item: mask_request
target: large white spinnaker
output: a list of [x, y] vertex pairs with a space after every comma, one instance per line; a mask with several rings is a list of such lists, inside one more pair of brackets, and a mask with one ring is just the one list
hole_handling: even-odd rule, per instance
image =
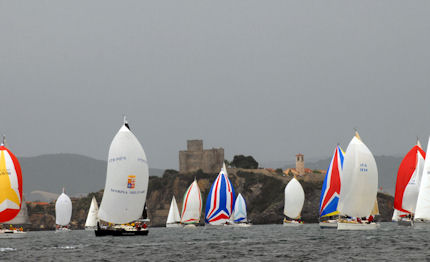
[[357, 132], [356, 134], [349, 144], [344, 157], [343, 171], [341, 174], [341, 188], [338, 209], [340, 214], [355, 217], [366, 217], [370, 215], [375, 203], [377, 193], [378, 181], [378, 174], [376, 162], [371, 152], [361, 140]]
[[115, 136], [110, 146], [108, 159], [106, 181], [105, 187], [101, 204], [99, 209], [98, 218], [104, 221], [116, 224], [122, 224], [131, 222], [139, 219], [142, 213], [145, 204], [149, 177], [147, 159], [144, 151], [138, 140], [125, 123]]
[[62, 226], [66, 226], [70, 223], [72, 212], [72, 203], [70, 198], [64, 193], [64, 189], [63, 188], [63, 193], [58, 197], [55, 205], [56, 223], [58, 225]]
[[415, 212], [414, 220], [419, 220], [430, 221], [430, 157], [428, 156], [429, 152], [430, 142], [430, 137], [429, 142], [427, 147], [426, 158], [425, 158], [423, 171], [421, 179], [420, 187], [417, 200]]
[[179, 211], [175, 197], [173, 195], [172, 199], [168, 215], [167, 219], [166, 224], [173, 224], [180, 223], [181, 219], [180, 216]]
[[234, 223], [235, 222], [247, 222], [247, 215], [246, 204], [244, 199], [240, 192], [236, 199], [234, 207], [233, 216]]
[[85, 227], [92, 228], [97, 226], [97, 216], [99, 208], [95, 197], [93, 196], [90, 207], [85, 224]]
[[284, 214], [286, 216], [293, 219], [297, 219], [300, 218], [305, 196], [304, 191], [301, 185], [297, 179], [293, 178], [287, 185], [284, 192], [285, 195]]

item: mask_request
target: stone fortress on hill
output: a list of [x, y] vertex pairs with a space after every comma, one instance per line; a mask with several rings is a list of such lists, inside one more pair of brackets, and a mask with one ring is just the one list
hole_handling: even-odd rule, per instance
[[204, 173], [218, 173], [222, 166], [224, 161], [224, 149], [222, 148], [203, 149], [203, 140], [187, 140], [187, 150], [183, 150], [179, 151], [179, 169], [180, 173], [188, 173], [197, 171], [201, 169]]

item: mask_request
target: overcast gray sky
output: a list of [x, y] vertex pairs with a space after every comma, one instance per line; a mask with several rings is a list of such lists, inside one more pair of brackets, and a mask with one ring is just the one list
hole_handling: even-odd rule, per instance
[[9, 146], [18, 156], [31, 156], [49, 153], [76, 153], [106, 160], [110, 142], [122, 123], [122, 115], [126, 113], [134, 132], [144, 146], [151, 168], [178, 168], [178, 150], [186, 149], [186, 139], [203, 138], [205, 147], [225, 147], [227, 160], [235, 154], [253, 155], [260, 162], [292, 160], [297, 152], [305, 153], [305, 158], [329, 157], [338, 142], [345, 148], [353, 135], [353, 127], [358, 128], [362, 138], [375, 155], [404, 155], [413, 144], [416, 136], [421, 136], [425, 149], [430, 129], [429, 113], [430, 81], [430, 1], [424, 1], [218, 1], [106, 1], [0, 1], [0, 133], [6, 133]]

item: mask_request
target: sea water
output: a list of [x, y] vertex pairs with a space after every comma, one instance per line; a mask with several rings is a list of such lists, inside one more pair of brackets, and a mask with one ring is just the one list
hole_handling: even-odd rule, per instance
[[380, 229], [373, 231], [338, 231], [334, 229], [327, 229], [321, 230], [317, 224], [306, 224], [301, 227], [284, 227], [280, 225], [257, 225], [246, 228], [227, 227], [168, 228], [150, 228], [149, 236], [123, 237], [95, 237], [94, 231], [76, 231], [56, 233], [52, 231], [38, 232], [29, 232], [23, 239], [0, 239], [0, 260], [5, 261], [159, 261], [213, 261], [217, 260], [230, 261], [298, 261], [312, 260], [317, 261], [371, 261], [375, 260], [384, 261], [419, 261], [430, 259], [430, 229], [418, 229], [398, 226], [394, 223], [382, 223]]

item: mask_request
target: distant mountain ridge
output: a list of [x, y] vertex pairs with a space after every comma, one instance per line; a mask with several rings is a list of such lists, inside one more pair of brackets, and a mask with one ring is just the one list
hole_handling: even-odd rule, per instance
[[[31, 157], [18, 157], [22, 169], [23, 179], [23, 191], [28, 200], [42, 200], [40, 199], [31, 199], [31, 192], [36, 191], [40, 191], [61, 194], [63, 186], [67, 194], [72, 195], [86, 194], [92, 192], [96, 192], [104, 188], [105, 182], [107, 165], [106, 161], [94, 159], [83, 155], [62, 153], [63, 154], [50, 154]], [[165, 170], [159, 169], [149, 168], [149, 176], [161, 176]], [[40, 192], [36, 193], [40, 196]]]

